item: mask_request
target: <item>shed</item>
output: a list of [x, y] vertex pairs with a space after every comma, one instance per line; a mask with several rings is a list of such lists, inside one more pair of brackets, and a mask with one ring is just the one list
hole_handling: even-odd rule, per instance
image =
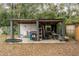
[[[47, 25], [51, 26], [51, 31], [55, 30], [54, 31], [55, 33], [60, 34], [63, 38], [64, 40], [65, 31], [65, 27], [63, 19], [12, 19], [14, 20], [10, 20], [11, 30], [11, 34], [13, 39], [14, 38], [13, 27], [15, 23], [19, 25], [20, 27], [20, 33], [24, 35], [26, 35], [26, 33], [29, 33], [31, 31], [36, 31], [37, 35], [37, 40], [40, 40], [40, 35], [43, 37], [41, 37], [42, 39], [46, 37], [46, 35], [45, 37], [46, 33], [45, 30], [46, 32], [45, 26], [49, 26]], [[57, 26], [60, 24], [61, 29], [60, 30], [56, 28], [58, 27]], [[25, 27], [26, 27], [26, 29], [22, 29]], [[40, 33], [41, 31], [42, 31], [41, 35]], [[41, 30], [40, 32], [40, 27], [41, 29]]]
[[75, 24], [66, 24], [66, 35], [72, 38], [75, 37]]
[[75, 40], [79, 41], [79, 23], [77, 21], [76, 23], [70, 24], [66, 24], [66, 35], [67, 35]]

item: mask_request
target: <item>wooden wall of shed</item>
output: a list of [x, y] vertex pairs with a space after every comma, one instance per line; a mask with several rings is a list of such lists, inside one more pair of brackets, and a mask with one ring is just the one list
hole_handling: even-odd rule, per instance
[[75, 34], [75, 38], [78, 42], [79, 40], [79, 24], [76, 25]]

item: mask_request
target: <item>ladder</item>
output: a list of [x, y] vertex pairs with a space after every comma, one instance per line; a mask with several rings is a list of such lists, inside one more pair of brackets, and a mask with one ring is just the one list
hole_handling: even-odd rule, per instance
[[39, 39], [42, 40], [42, 27], [40, 27], [39, 30]]

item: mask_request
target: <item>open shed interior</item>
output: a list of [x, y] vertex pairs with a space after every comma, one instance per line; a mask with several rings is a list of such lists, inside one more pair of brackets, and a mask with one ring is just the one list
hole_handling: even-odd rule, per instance
[[[46, 22], [39, 22], [39, 38], [45, 40], [50, 39], [54, 39], [52, 38], [56, 39], [54, 37], [55, 35], [57, 39], [60, 31], [58, 28], [59, 25], [57, 24], [60, 22], [57, 22], [53, 21], [55, 22], [49, 21], [51, 22], [48, 21]], [[61, 35], [61, 34], [60, 33], [60, 35]]]

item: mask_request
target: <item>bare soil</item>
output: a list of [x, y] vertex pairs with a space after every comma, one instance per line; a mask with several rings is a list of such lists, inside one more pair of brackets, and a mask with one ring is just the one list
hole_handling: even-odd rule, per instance
[[53, 43], [12, 43], [14, 44], [10, 43], [0, 43], [0, 55], [9, 56], [75, 56], [79, 55], [79, 42], [74, 43], [76, 42], [67, 42], [65, 43], [55, 43], [57, 44]]
[[0, 55], [3, 56], [79, 56], [79, 42], [75, 42], [71, 41], [70, 43], [70, 41], [65, 43], [7, 43], [3, 41], [9, 37], [11, 36], [1, 35], [0, 36]]

